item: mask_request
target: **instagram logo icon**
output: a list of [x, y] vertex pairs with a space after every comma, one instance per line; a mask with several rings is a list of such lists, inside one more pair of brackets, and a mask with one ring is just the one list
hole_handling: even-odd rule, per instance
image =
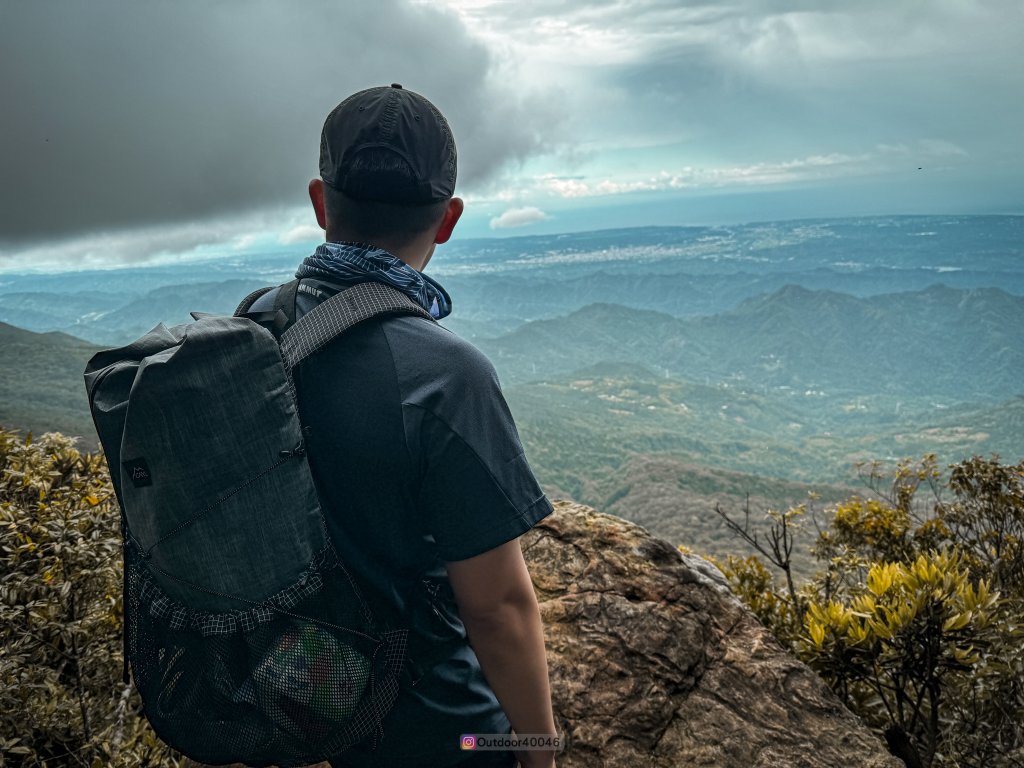
[[462, 750], [476, 750], [476, 737], [473, 735], [462, 735], [460, 738], [460, 745]]

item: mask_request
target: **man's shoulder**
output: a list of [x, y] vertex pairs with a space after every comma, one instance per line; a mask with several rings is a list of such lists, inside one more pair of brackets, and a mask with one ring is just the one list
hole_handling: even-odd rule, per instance
[[492, 363], [476, 346], [437, 323], [414, 316], [398, 316], [382, 319], [382, 327], [399, 370], [415, 378], [432, 378], [452, 384], [459, 380], [469, 387], [485, 382], [496, 381], [496, 374]]
[[437, 322], [431, 322], [422, 317], [411, 315], [395, 315], [395, 316], [382, 318], [390, 341], [400, 337], [408, 344], [424, 343], [431, 353], [460, 358], [465, 358], [467, 362], [489, 366], [489, 362], [484, 354], [473, 344]]

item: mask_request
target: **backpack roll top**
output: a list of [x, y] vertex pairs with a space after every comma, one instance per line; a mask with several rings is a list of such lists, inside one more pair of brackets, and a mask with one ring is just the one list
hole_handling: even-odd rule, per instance
[[242, 318], [209, 317], [185, 327], [180, 343], [141, 360], [129, 395], [118, 465], [123, 503], [132, 541], [151, 568], [155, 582], [173, 599], [188, 602], [194, 609], [215, 613], [248, 608], [239, 598], [259, 603], [296, 582], [327, 543], [320, 508], [302, 446], [302, 433], [291, 387], [276, 340], [262, 328]]
[[[181, 325], [170, 328], [161, 323], [146, 334], [127, 346], [100, 351], [90, 359], [84, 373], [85, 383], [93, 420], [108, 463], [111, 468], [119, 466], [120, 447], [129, 395], [140, 362], [150, 355], [158, 353], [179, 344], [182, 333]], [[111, 480], [120, 501], [120, 473], [111, 472]]]

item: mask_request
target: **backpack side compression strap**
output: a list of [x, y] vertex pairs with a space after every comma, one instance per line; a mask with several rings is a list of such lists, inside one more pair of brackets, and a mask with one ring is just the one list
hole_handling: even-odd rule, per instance
[[301, 280], [297, 278], [289, 282], [281, 285], [275, 297], [274, 306], [275, 311], [283, 313], [285, 319], [280, 331], [276, 334], [280, 337], [284, 330], [291, 326], [296, 322], [297, 310], [297, 302], [298, 290]]
[[341, 292], [322, 302], [284, 332], [281, 338], [281, 348], [285, 363], [290, 368], [294, 368], [303, 360], [319, 350], [336, 337], [356, 324], [380, 315], [397, 314], [419, 315], [433, 322], [434, 318], [424, 309], [399, 290], [375, 281], [358, 284]]

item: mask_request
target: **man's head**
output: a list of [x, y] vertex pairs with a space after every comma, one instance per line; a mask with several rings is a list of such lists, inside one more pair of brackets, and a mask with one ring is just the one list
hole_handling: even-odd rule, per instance
[[319, 178], [310, 182], [310, 195], [320, 223], [330, 240], [354, 240], [384, 247], [407, 260], [426, 248], [424, 266], [435, 243], [446, 242], [462, 211], [462, 201], [453, 197], [457, 168], [456, 149], [448, 123], [438, 110], [424, 97], [395, 84], [361, 91], [342, 101], [326, 118], [321, 137]]

